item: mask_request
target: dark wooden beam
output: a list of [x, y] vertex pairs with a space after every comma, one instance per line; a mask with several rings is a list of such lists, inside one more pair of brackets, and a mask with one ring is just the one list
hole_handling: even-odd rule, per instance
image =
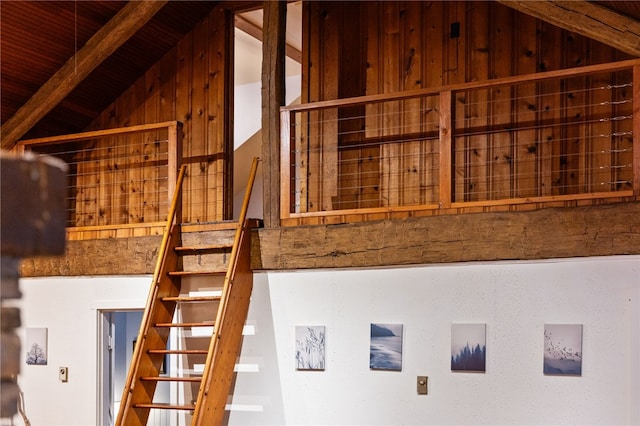
[[[280, 270], [330, 268], [402, 266], [474, 261], [533, 260], [557, 258], [640, 254], [640, 201], [595, 206], [568, 208], [551, 208], [526, 212], [481, 213], [437, 216], [337, 225], [273, 228], [252, 229], [252, 270]], [[66, 256], [23, 259], [21, 273], [23, 277], [134, 274], [152, 274], [161, 236], [146, 236], [127, 238], [110, 238], [80, 241], [67, 241]], [[201, 241], [216, 241], [216, 231], [202, 231], [198, 235], [184, 234], [195, 245]]]
[[550, 0], [542, 1], [520, 0], [498, 0], [498, 2], [521, 12], [532, 16], [561, 28], [577, 33], [615, 48], [636, 57], [640, 57], [640, 22], [588, 1], [583, 0], [555, 1]]
[[575, 257], [640, 254], [640, 201], [597, 206], [569, 208], [551, 208], [525, 212], [503, 212], [450, 215], [337, 225], [329, 225], [259, 229], [256, 238], [252, 238], [253, 270], [268, 270], [365, 267], [429, 264], [475, 261], [526, 260]]
[[286, 24], [286, 2], [276, 1], [264, 1], [263, 24], [264, 35], [263, 41], [262, 86], [262, 140], [263, 204], [264, 226], [269, 228], [278, 227], [280, 223], [280, 107], [284, 105], [285, 99], [285, 46]]
[[10, 118], [2, 125], [0, 132], [1, 148], [6, 149], [11, 149], [19, 139], [60, 102], [100, 64], [144, 25], [158, 11], [166, 4], [166, 0], [156, 1], [131, 1], [122, 9], [103, 27], [71, 58]]

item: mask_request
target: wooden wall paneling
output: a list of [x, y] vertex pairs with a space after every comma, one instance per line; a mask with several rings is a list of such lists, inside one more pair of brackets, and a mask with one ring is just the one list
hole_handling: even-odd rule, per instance
[[[422, 37], [422, 87], [441, 87], [443, 83], [443, 42], [444, 36], [443, 2], [429, 2], [422, 4], [421, 19], [424, 24], [419, 27]], [[430, 141], [425, 146], [425, 151], [434, 153], [426, 156], [424, 165], [425, 169], [425, 183], [433, 185], [432, 189], [428, 188], [424, 199], [434, 202], [440, 199], [439, 189], [440, 183], [439, 178], [441, 170], [439, 155], [441, 155], [438, 141]], [[428, 132], [439, 130], [440, 110], [440, 100], [438, 96], [429, 96], [423, 100], [424, 130]], [[451, 128], [449, 128], [449, 139], [451, 136]]]
[[[128, 135], [121, 135], [116, 137], [116, 159], [115, 168], [117, 171], [114, 178], [117, 183], [117, 198], [116, 202], [117, 214], [117, 223], [124, 224], [128, 223], [129, 215], [129, 201], [128, 194], [129, 168], [127, 162], [130, 153], [128, 145], [129, 143]], [[116, 100], [115, 109], [116, 127], [123, 127], [131, 124], [129, 120], [130, 109], [132, 94], [132, 90], [127, 90]], [[128, 235], [128, 230], [122, 230], [123, 235]]]
[[[144, 176], [142, 156], [144, 141], [144, 135], [139, 133], [135, 133], [126, 136], [129, 144], [129, 157], [128, 161], [129, 175], [129, 183], [128, 187], [129, 197], [129, 224], [140, 223], [144, 222], [142, 183]], [[132, 99], [130, 119], [130, 123], [136, 125], [145, 123], [145, 108], [146, 88], [144, 83], [144, 79], [139, 79], [132, 87]], [[134, 236], [144, 236], [145, 232], [144, 228], [137, 227], [132, 230]]]
[[[513, 188], [513, 197], [519, 197], [532, 196], [536, 194], [536, 151], [530, 147], [535, 144], [536, 136], [536, 129], [530, 124], [524, 125], [525, 129], [515, 132], [514, 139], [512, 172], [514, 177]], [[515, 49], [517, 53], [515, 67], [515, 71], [517, 75], [537, 72], [539, 47], [538, 42], [538, 27], [535, 19], [523, 14], [516, 14], [515, 26], [517, 30]], [[537, 83], [525, 83], [518, 85], [514, 93], [514, 120], [518, 123], [535, 123], [538, 109], [539, 111]]]
[[[321, 111], [320, 117], [320, 128], [319, 139], [312, 135], [310, 140], [309, 177], [311, 194], [317, 187], [317, 199], [314, 205], [309, 206], [315, 211], [333, 210], [333, 200], [338, 196], [338, 111], [335, 107]], [[320, 26], [320, 33], [318, 63], [320, 69], [319, 74], [322, 80], [318, 93], [321, 100], [338, 99], [339, 95], [340, 67], [339, 61], [340, 57], [335, 53], [340, 51], [341, 36], [340, 25], [341, 20], [340, 14], [341, 8], [339, 2], [322, 2], [314, 17]]]
[[[446, 85], [466, 82], [466, 59], [467, 53], [465, 49], [467, 45], [465, 32], [468, 30], [467, 26], [467, 6], [476, 2], [470, 1], [455, 1], [451, 2], [443, 2], [445, 5], [444, 32], [443, 43], [442, 47], [445, 51], [445, 67], [443, 71], [444, 75], [443, 82]], [[451, 32], [452, 24], [457, 24], [460, 30], [459, 37], [454, 37]]]
[[[321, 150], [323, 137], [321, 121], [325, 119], [325, 111], [314, 111], [308, 115], [308, 128], [306, 133], [307, 139], [302, 147], [301, 152], [304, 157], [300, 163], [300, 175], [301, 180], [300, 193], [300, 200], [301, 212], [317, 211], [321, 209], [321, 198], [322, 194], [321, 187]], [[323, 17], [325, 4], [318, 2], [309, 3], [303, 2], [303, 7], [308, 17], [309, 28], [308, 33], [308, 55], [305, 55], [309, 77], [305, 92], [308, 102], [320, 101], [325, 99], [323, 91], [323, 82], [328, 84], [332, 77], [331, 75], [324, 79], [326, 71], [323, 59]]]
[[[489, 78], [496, 78], [507, 77], [513, 75], [513, 57], [514, 39], [513, 10], [496, 3], [491, 3], [489, 10], [490, 15], [489, 66]], [[493, 199], [500, 199], [511, 198], [511, 183], [513, 159], [514, 158], [512, 132], [497, 132], [488, 134], [487, 158], [489, 165], [489, 175], [491, 179], [489, 183], [489, 190]], [[492, 129], [509, 128], [513, 126], [512, 108], [513, 86], [502, 86], [490, 90], [488, 96], [488, 124]]]
[[[393, 93], [402, 90], [402, 74], [400, 60], [402, 50], [400, 32], [401, 25], [400, 20], [400, 2], [383, 2], [381, 8], [382, 37], [380, 42], [381, 54], [380, 77], [382, 81], [383, 93]], [[382, 179], [381, 186], [382, 206], [397, 206], [402, 204], [402, 180], [403, 176], [401, 164], [402, 152], [402, 147], [394, 143], [383, 145], [381, 149], [381, 171]], [[388, 101], [383, 104], [382, 116], [383, 136], [397, 136], [401, 127], [401, 101]]]
[[[587, 114], [589, 124], [585, 135], [589, 138], [584, 141], [586, 153], [584, 174], [585, 184], [583, 192], [615, 191], [616, 172], [617, 168], [613, 167], [611, 150], [614, 142], [613, 134], [614, 130], [614, 111], [612, 107], [614, 99], [612, 97], [614, 93], [613, 89], [607, 89], [614, 84], [613, 73], [608, 72], [589, 76], [588, 81], [588, 93], [587, 91], [589, 110]], [[602, 63], [614, 61], [612, 49], [597, 42], [589, 41], [590, 63]]]
[[216, 156], [214, 160], [210, 160], [207, 179], [211, 199], [207, 206], [206, 217], [210, 220], [218, 220], [231, 219], [233, 215], [233, 183], [232, 162], [234, 150], [232, 124], [233, 106], [231, 99], [229, 85], [233, 81], [229, 79], [228, 70], [232, 70], [233, 56], [229, 54], [230, 44], [229, 34], [233, 31], [233, 24], [224, 8], [218, 7], [211, 13], [208, 34], [209, 41], [208, 52], [209, 66], [207, 86], [208, 90], [207, 122], [208, 128], [207, 154]]
[[[538, 84], [539, 93], [538, 120], [543, 123], [554, 123], [555, 125], [547, 125], [537, 130], [535, 144], [530, 146], [529, 150], [535, 150], [537, 165], [536, 171], [537, 175], [537, 196], [549, 196], [554, 194], [554, 174], [557, 174], [559, 163], [557, 147], [562, 137], [562, 93], [563, 88], [560, 79], [545, 80]], [[540, 22], [538, 29], [538, 39], [531, 56], [538, 59], [545, 69], [553, 70], [562, 69], [562, 51], [556, 47], [561, 45], [562, 31], [557, 27]]]
[[[333, 203], [333, 209], [352, 209], [361, 207], [361, 191], [367, 190], [363, 180], [366, 176], [361, 168], [362, 148], [359, 148], [363, 139], [359, 131], [364, 107], [358, 106], [345, 107], [338, 109], [338, 151], [337, 155], [339, 176], [338, 181], [337, 196]], [[340, 80], [338, 87], [338, 98], [346, 98], [361, 95], [362, 82], [359, 73], [366, 68], [361, 56], [361, 24], [359, 4], [352, 2], [341, 3], [339, 30], [340, 34], [340, 41], [338, 64]]]
[[[467, 12], [467, 25], [465, 29], [465, 43], [469, 57], [466, 63], [467, 68], [466, 75], [466, 81], [480, 81], [487, 80], [489, 76], [489, 41], [488, 4], [484, 2], [469, 2]], [[466, 199], [473, 201], [491, 199], [493, 195], [489, 193], [489, 182], [494, 179], [488, 166], [489, 160], [487, 156], [488, 138], [487, 133], [481, 134], [472, 134], [467, 139], [465, 148], [466, 152], [467, 172], [465, 186], [468, 195]], [[481, 89], [467, 92], [467, 131], [477, 133], [479, 129], [485, 129], [488, 124], [488, 90]]]
[[[465, 50], [466, 28], [466, 2], [444, 2], [442, 47], [443, 51], [443, 85], [461, 83], [465, 81], [465, 60], [466, 54]], [[466, 136], [463, 135], [466, 124], [466, 111], [468, 100], [465, 92], [456, 92], [454, 102], [454, 113], [455, 121], [453, 143], [453, 154], [452, 158], [454, 166], [454, 196], [452, 201], [464, 201], [466, 192], [465, 180], [467, 175], [466, 167], [467, 161], [465, 154]], [[460, 29], [457, 37], [450, 31], [455, 26]]]
[[210, 15], [207, 35], [208, 43], [206, 56], [208, 61], [208, 67], [206, 84], [207, 104], [205, 117], [207, 137], [205, 150], [208, 155], [212, 155], [216, 158], [207, 160], [206, 185], [209, 200], [206, 206], [205, 217], [209, 220], [225, 220], [224, 198], [225, 190], [225, 155], [226, 151], [225, 144], [225, 118], [227, 114], [225, 110], [225, 96], [224, 83], [226, 77], [224, 59], [225, 45], [224, 28], [224, 20], [220, 23], [221, 8], [217, 8], [215, 12]]
[[[177, 49], [174, 48], [164, 56], [160, 63], [159, 96], [159, 105], [158, 109], [159, 113], [158, 121], [163, 122], [176, 120], [176, 81]], [[176, 180], [177, 170], [173, 173], [169, 171], [169, 166], [165, 167], [158, 168], [157, 185], [159, 197], [158, 202], [158, 221], [166, 221], [171, 199], [173, 194], [169, 193], [169, 184], [168, 179]], [[171, 155], [168, 151], [170, 147], [167, 132], [163, 132], [159, 140], [159, 151], [162, 153], [167, 153], [167, 163]]]
[[[339, 117], [337, 108], [323, 110], [322, 115], [321, 144], [311, 149], [319, 152], [318, 165], [320, 196], [318, 210], [324, 211], [333, 209], [333, 201], [338, 197], [338, 152], [339, 130], [338, 121]], [[339, 25], [341, 21], [342, 4], [338, 2], [323, 3], [323, 12], [319, 18], [322, 19], [322, 40], [320, 61], [322, 72], [322, 100], [339, 99], [340, 74], [340, 33]]]
[[190, 145], [188, 149], [190, 168], [189, 167], [192, 216], [190, 218], [190, 222], [203, 222], [207, 221], [206, 211], [210, 200], [207, 180], [208, 176], [207, 146], [208, 142], [207, 128], [208, 85], [209, 61], [207, 57], [209, 40], [209, 27], [210, 17], [206, 17], [194, 29], [193, 53], [191, 59], [193, 63], [192, 76], [191, 134]]
[[[561, 188], [560, 194], [570, 194], [578, 192], [585, 184], [583, 171], [585, 162], [585, 151], [584, 141], [586, 137], [588, 111], [585, 108], [587, 101], [585, 89], [587, 88], [587, 78], [582, 76], [566, 79], [567, 88], [566, 103], [566, 112], [567, 116], [564, 122], [572, 125], [565, 126], [566, 132], [560, 152]], [[567, 66], [586, 65], [586, 40], [576, 34], [564, 32], [563, 43], [563, 50], [566, 54], [565, 60]]]
[[[423, 17], [422, 8], [423, 2], [405, 2], [401, 5], [400, 16], [401, 40], [401, 82], [402, 90], [413, 90], [421, 88], [423, 76], [422, 59], [424, 49], [422, 43], [422, 21]], [[431, 143], [419, 140], [412, 142], [407, 140], [402, 147], [403, 194], [403, 205], [410, 205], [424, 204], [433, 200], [432, 183], [426, 180], [426, 169]], [[416, 98], [401, 101], [402, 118], [401, 131], [405, 133], [413, 133], [418, 134], [424, 132], [426, 125], [423, 121], [423, 107], [424, 98]]]
[[[177, 46], [177, 54], [175, 100], [176, 118], [183, 123], [183, 146], [182, 156], [185, 163], [189, 161], [192, 143], [192, 100], [193, 92], [192, 88], [193, 74], [193, 55], [194, 33], [193, 31], [181, 39]], [[184, 222], [191, 222], [194, 215], [192, 204], [192, 187], [193, 183], [192, 174], [192, 167], [188, 165], [187, 174], [184, 180], [182, 194], [182, 213]]]
[[[143, 196], [143, 222], [149, 222], [158, 221], [160, 212], [160, 201], [167, 198], [159, 192], [159, 173], [156, 165], [161, 160], [160, 145], [160, 140], [164, 138], [164, 131], [154, 131], [143, 133], [142, 163], [144, 167], [143, 172], [142, 190]], [[153, 123], [160, 122], [160, 113], [161, 62], [158, 62], [146, 71], [144, 78], [146, 94], [144, 115], [145, 117], [145, 123]]]
[[[296, 132], [292, 142], [294, 165], [292, 170], [294, 177], [289, 184], [289, 191], [292, 205], [298, 204], [292, 211], [308, 212], [311, 174], [310, 163], [311, 159], [310, 150], [313, 138], [317, 138], [319, 132], [318, 127], [319, 113], [314, 111], [297, 114], [292, 124], [301, 124], [295, 126]], [[319, 5], [317, 3], [303, 2], [302, 6], [303, 26], [302, 42], [303, 46], [301, 89], [301, 103], [307, 103], [319, 100], [319, 84], [320, 78], [319, 55], [319, 42], [320, 26], [317, 18]]]
[[[114, 136], [110, 136], [102, 140], [103, 146], [108, 147], [108, 158], [106, 166], [108, 179], [105, 184], [108, 186], [108, 200], [105, 200], [105, 213], [106, 219], [105, 224], [113, 224], [117, 223], [120, 216], [119, 202], [120, 196], [120, 183], [118, 182], [119, 170], [117, 169], [118, 161], [118, 154], [119, 150], [118, 146], [120, 139]], [[117, 123], [116, 102], [114, 102], [100, 115], [96, 121], [97, 129], [117, 128]]]
[[[379, 203], [379, 159], [380, 147], [365, 140], [367, 105], [355, 105], [348, 107], [340, 108], [339, 113], [339, 184], [339, 203], [337, 208], [344, 209], [377, 207]], [[366, 35], [369, 27], [366, 9], [368, 4], [361, 2], [342, 3], [341, 22], [341, 36], [339, 66], [339, 98], [345, 98], [366, 95], [368, 53]]]
[[[218, 79], [217, 83], [223, 95], [222, 102], [223, 118], [222, 122], [223, 132], [222, 142], [224, 151], [222, 170], [218, 174], [220, 184], [219, 189], [223, 201], [220, 207], [220, 214], [223, 219], [233, 219], [234, 213], [234, 183], [233, 179], [234, 173], [234, 96], [234, 48], [235, 26], [232, 11], [221, 7], [219, 10], [217, 23], [220, 33], [221, 58], [224, 72]], [[284, 96], [285, 86], [282, 78], [278, 80], [282, 82], [277, 88], [282, 100], [277, 103], [284, 105]], [[286, 26], [286, 4], [284, 10], [283, 26]], [[275, 135], [276, 147], [278, 144], [279, 131]], [[276, 168], [281, 166], [275, 155]], [[283, 56], [283, 63], [286, 59], [284, 53]], [[284, 75], [284, 64], [281, 71]]]
[[[381, 2], [369, 2], [363, 11], [364, 20], [363, 27], [366, 37], [364, 42], [366, 46], [364, 54], [366, 63], [364, 80], [365, 88], [365, 95], [377, 94], [382, 92], [381, 74], [383, 67], [380, 48], [380, 28], [381, 24], [380, 15]], [[382, 169], [382, 146], [371, 146], [361, 151], [362, 158], [366, 159], [363, 163], [361, 170], [364, 175], [360, 181], [370, 189], [363, 194], [362, 207], [382, 207], [381, 173]], [[382, 136], [383, 116], [382, 118], [383, 106], [382, 102], [364, 105], [364, 137], [368, 139], [374, 139]]]

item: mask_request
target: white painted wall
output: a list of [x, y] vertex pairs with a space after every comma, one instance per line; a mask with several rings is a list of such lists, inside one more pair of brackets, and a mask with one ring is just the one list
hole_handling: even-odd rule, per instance
[[[230, 425], [277, 425], [517, 424], [640, 424], [640, 373], [640, 255], [541, 262], [510, 262], [440, 265], [399, 269], [345, 270], [257, 273], [248, 322], [255, 327], [255, 335], [245, 336], [240, 363], [257, 366], [258, 372], [239, 372], [232, 401], [237, 410], [230, 413]], [[25, 393], [27, 412], [33, 425], [95, 425], [97, 390], [97, 309], [134, 309], [145, 303], [150, 278], [149, 277], [23, 279], [23, 326], [49, 328], [49, 366], [23, 366], [19, 381]], [[584, 325], [583, 377], [555, 377], [542, 375], [543, 324], [548, 323], [579, 323]], [[487, 324], [487, 372], [482, 374], [452, 373], [449, 368], [451, 322], [482, 322]], [[403, 371], [399, 372], [369, 371], [369, 324], [373, 322], [404, 323]], [[327, 341], [326, 370], [322, 372], [296, 372], [294, 361], [294, 329], [295, 325], [326, 325]], [[416, 395], [417, 375], [429, 375], [429, 396]], [[69, 366], [69, 383], [58, 382], [57, 366]]]
[[[258, 404], [263, 397], [266, 401], [262, 412], [231, 412], [231, 424], [359, 425], [444, 424], [584, 424], [617, 425], [640, 424], [639, 345], [640, 256], [579, 259], [546, 262], [461, 264], [395, 269], [263, 273], [256, 275], [254, 300], [249, 319], [256, 322], [256, 336], [245, 336], [242, 355], [260, 359], [261, 373], [238, 374], [234, 399]], [[543, 328], [545, 323], [583, 323], [583, 377], [544, 376], [542, 372], [543, 354]], [[450, 368], [450, 325], [455, 322], [487, 323], [487, 373], [451, 373]], [[369, 370], [369, 328], [371, 322], [404, 323], [403, 369], [400, 373]], [[322, 372], [296, 371], [294, 361], [295, 325], [326, 325], [326, 370]], [[416, 395], [416, 376], [429, 375], [429, 395]]]
[[[22, 327], [48, 327], [48, 364], [44, 366], [22, 365], [18, 382], [24, 392], [27, 415], [32, 425], [66, 425], [95, 425], [97, 421], [98, 378], [98, 310], [103, 309], [133, 309], [144, 308], [151, 280], [149, 276], [133, 277], [103, 277], [43, 278], [21, 279], [20, 285], [23, 295], [21, 305]], [[69, 379], [67, 383], [58, 381], [58, 369], [61, 365], [69, 368]], [[25, 348], [22, 352], [25, 358]]]

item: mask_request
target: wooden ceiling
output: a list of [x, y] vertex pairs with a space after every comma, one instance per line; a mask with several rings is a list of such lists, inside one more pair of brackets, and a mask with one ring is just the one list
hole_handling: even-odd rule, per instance
[[[41, 87], [127, 4], [122, 1], [4, 1], [0, 2], [0, 91], [1, 95], [0, 120], [3, 125], [38, 92]], [[85, 128], [95, 117], [170, 49], [203, 18], [207, 15], [217, 2], [213, 1], [169, 1], [132, 36], [103, 61], [67, 95], [23, 134], [18, 138], [30, 138], [77, 132]], [[518, 10], [520, 4], [552, 5], [559, 9], [561, 21], [563, 4], [582, 4], [589, 7], [596, 5], [612, 11], [613, 21], [604, 22], [601, 39], [610, 41], [613, 36], [605, 30], [606, 25], [619, 26], [618, 22], [625, 22], [623, 30], [626, 42], [640, 46], [640, 2], [628, 1], [565, 2], [551, 1], [524, 2], [504, 0], [503, 3]], [[592, 24], [574, 24], [571, 30], [587, 34]], [[550, 12], [537, 8], [541, 19]]]
[[[0, 6], [0, 40], [1, 120], [3, 124], [23, 105], [97, 32], [128, 3], [121, 1], [1, 1]], [[82, 81], [69, 95], [28, 131], [24, 138], [70, 133], [80, 131], [121, 93], [125, 90], [154, 63], [158, 60], [201, 20], [208, 14], [216, 2], [198, 1], [171, 1], [156, 13], [147, 23]]]

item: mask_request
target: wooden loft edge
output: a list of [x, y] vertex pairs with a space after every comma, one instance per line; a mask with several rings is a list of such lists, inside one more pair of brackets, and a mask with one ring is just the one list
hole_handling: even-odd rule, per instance
[[257, 229], [257, 238], [252, 238], [252, 267], [253, 271], [335, 268], [347, 268], [437, 264], [478, 261], [531, 260], [559, 258], [640, 254], [640, 201], [567, 208], [563, 207], [526, 211], [477, 212], [472, 214], [413, 217], [397, 220], [390, 219], [371, 222]]
[[17, 141], [43, 117], [72, 91], [101, 63], [134, 34], [147, 22], [166, 4], [168, 0], [156, 1], [130, 1], [108, 22], [72, 57], [11, 117], [4, 123], [0, 129], [1, 148], [8, 150], [14, 147]]
[[636, 57], [640, 57], [640, 22], [606, 8], [585, 0], [558, 1], [550, 0], [542, 1], [520, 0], [496, 0], [500, 3], [521, 12], [564, 29], [577, 33]]

